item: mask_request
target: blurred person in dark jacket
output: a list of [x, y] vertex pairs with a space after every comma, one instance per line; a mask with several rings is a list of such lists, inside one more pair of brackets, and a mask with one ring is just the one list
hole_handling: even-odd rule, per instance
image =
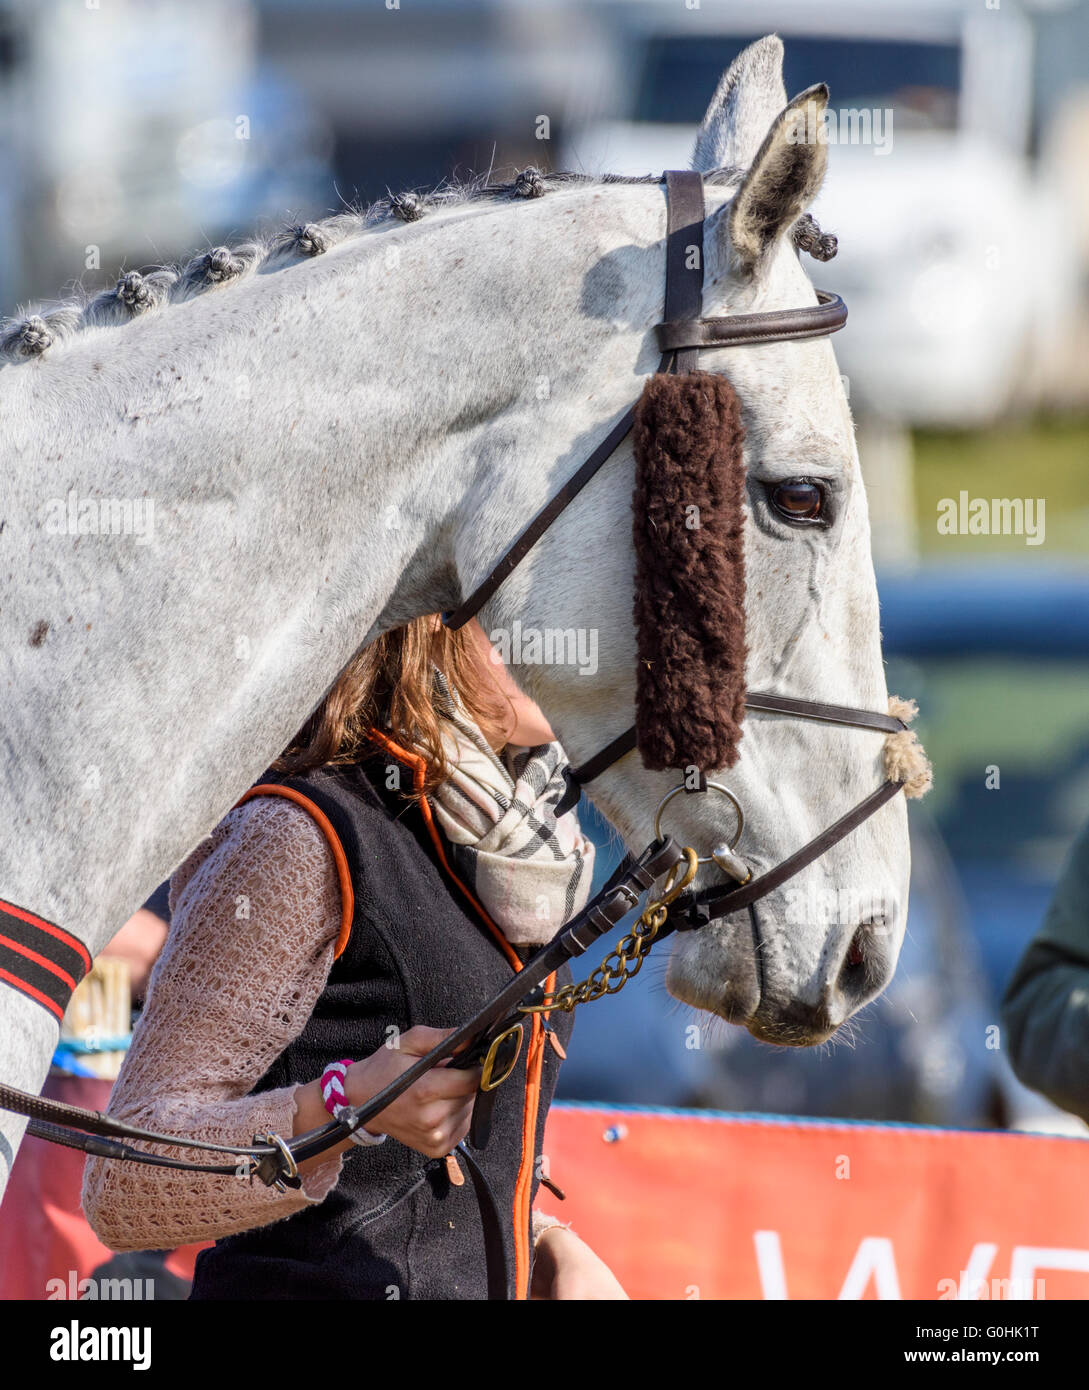
[[1027, 948], [1007, 988], [1002, 1006], [1014, 1071], [1024, 1084], [1046, 1096], [1055, 1104], [1089, 1122], [1089, 825], [1085, 826], [1073, 845], [1041, 927]]

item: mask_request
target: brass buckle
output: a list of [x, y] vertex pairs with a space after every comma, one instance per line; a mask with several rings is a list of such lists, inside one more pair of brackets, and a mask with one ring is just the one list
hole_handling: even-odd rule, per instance
[[[523, 1030], [520, 1022], [495, 1038], [491, 1044], [483, 1062], [482, 1073], [479, 1089], [486, 1092], [497, 1089], [511, 1075], [520, 1054]], [[516, 1035], [516, 1041], [509, 1064], [498, 1078], [493, 1075], [500, 1047], [510, 1039], [512, 1035]]]

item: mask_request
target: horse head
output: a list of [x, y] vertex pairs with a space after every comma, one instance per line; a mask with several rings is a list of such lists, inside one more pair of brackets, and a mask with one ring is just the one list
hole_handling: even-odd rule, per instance
[[[492, 637], [503, 642], [513, 621], [587, 635], [582, 647], [596, 651], [594, 672], [562, 660], [524, 668], [524, 680], [548, 712], [573, 761], [592, 755], [622, 731], [641, 663], [667, 666], [656, 685], [662, 703], [717, 699], [726, 724], [747, 690], [877, 712], [888, 709], [866, 501], [847, 397], [829, 341], [749, 342], [703, 354], [702, 367], [726, 378], [733, 417], [723, 426], [743, 467], [735, 500], [744, 574], [692, 602], [721, 605], [743, 666], [735, 683], [711, 670], [687, 679], [677, 646], [647, 658], [644, 632], [674, 619], [658, 606], [670, 583], [645, 591], [655, 578], [631, 539], [632, 450], [623, 450], [540, 542], [520, 583], [485, 610]], [[906, 812], [898, 796], [761, 900], [676, 937], [666, 983], [676, 998], [744, 1026], [762, 1040], [799, 1046], [821, 1042], [886, 986], [893, 972], [905, 928], [909, 867]], [[710, 314], [730, 317], [816, 305], [817, 297], [799, 260], [797, 231], [824, 179], [828, 150], [816, 137], [829, 92], [815, 86], [788, 103], [782, 82], [780, 41], [769, 37], [744, 51], [725, 74], [698, 133], [692, 163], [707, 178], [704, 296]], [[663, 828], [706, 859], [698, 885], [723, 881], [710, 848], [727, 845], [755, 877], [770, 871], [882, 784], [892, 755], [912, 737], [853, 727], [750, 708], [735, 747], [717, 751], [727, 762], [691, 770], [710, 775], [711, 792], [671, 798]], [[589, 793], [631, 846], [646, 844], [655, 833], [655, 813], [686, 772], [631, 753], [594, 780]], [[661, 263], [661, 192], [646, 208], [655, 225], [610, 253], [612, 313], [626, 292], [637, 296], [648, 272], [645, 246], [655, 241]], [[708, 504], [697, 480], [672, 476], [650, 526], [681, 528], [680, 516]], [[676, 712], [640, 710], [640, 746], [651, 722]], [[602, 313], [589, 275], [589, 313]], [[636, 507], [647, 508], [645, 491], [636, 489]]]

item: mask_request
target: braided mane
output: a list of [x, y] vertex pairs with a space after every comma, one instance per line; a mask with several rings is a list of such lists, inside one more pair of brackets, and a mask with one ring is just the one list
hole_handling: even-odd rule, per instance
[[[267, 238], [253, 237], [236, 246], [219, 245], [196, 255], [184, 263], [122, 272], [113, 286], [95, 293], [86, 292], [20, 310], [14, 317], [0, 319], [0, 366], [41, 357], [49, 348], [86, 328], [122, 325], [148, 312], [192, 298], [207, 291], [229, 285], [262, 268], [274, 268], [321, 255], [335, 245], [394, 221], [416, 222], [430, 213], [481, 200], [512, 200], [537, 198], [552, 190], [580, 185], [657, 183], [660, 176], [587, 175], [561, 172], [547, 173], [532, 167], [520, 171], [509, 183], [494, 183], [486, 176], [446, 183], [426, 194], [413, 191], [391, 195], [368, 205], [352, 207], [318, 221], [288, 224]], [[739, 171], [724, 169], [707, 176], [707, 182], [722, 183], [734, 180]]]
[[[223, 244], [193, 256], [185, 263], [121, 272], [113, 286], [95, 293], [77, 292], [66, 298], [22, 309], [14, 316], [0, 319], [0, 366], [40, 358], [49, 348], [86, 328], [122, 325], [150, 311], [191, 299], [209, 290], [233, 283], [261, 268], [274, 268], [319, 256], [336, 245], [394, 221], [410, 224], [433, 212], [481, 200], [512, 200], [538, 198], [551, 191], [574, 186], [657, 184], [662, 176], [589, 175], [567, 172], [547, 173], [529, 166], [507, 183], [492, 183], [488, 176], [444, 184], [428, 193], [405, 192], [337, 213], [319, 221], [288, 224], [267, 238], [254, 237], [232, 248]], [[836, 237], [822, 234], [812, 216], [801, 217], [792, 231], [795, 246], [822, 261], [835, 255]], [[744, 171], [727, 167], [704, 175], [705, 184], [718, 185], [737, 183]]]

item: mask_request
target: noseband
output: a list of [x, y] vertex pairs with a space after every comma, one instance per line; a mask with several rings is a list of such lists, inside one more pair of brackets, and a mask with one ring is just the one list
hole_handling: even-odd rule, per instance
[[[299, 1164], [339, 1144], [382, 1111], [432, 1068], [449, 1058], [451, 1066], [483, 1066], [469, 1143], [478, 1150], [486, 1144], [496, 1090], [514, 1069], [523, 1023], [534, 1013], [573, 1008], [619, 990], [639, 970], [652, 945], [675, 930], [693, 929], [748, 907], [783, 884], [838, 843], [901, 790], [902, 782], [891, 778], [799, 850], [756, 879], [734, 851], [743, 826], [741, 806], [727, 787], [701, 777], [699, 791], [725, 793], [735, 807], [739, 825], [732, 841], [715, 847], [709, 856], [734, 882], [696, 891], [690, 889], [700, 860], [694, 848], [681, 849], [659, 830], [664, 810], [685, 783], [662, 798], [655, 820], [655, 841], [637, 856], [628, 855], [606, 886], [475, 1015], [364, 1105], [341, 1110], [339, 1119], [289, 1140], [273, 1133], [256, 1135], [249, 1149], [154, 1132], [103, 1114], [49, 1100], [0, 1084], [0, 1106], [29, 1117], [28, 1132], [53, 1142], [111, 1159], [237, 1177], [240, 1155], [249, 1160], [251, 1175], [280, 1188], [301, 1186]], [[672, 172], [665, 174], [668, 215], [665, 319], [656, 329], [662, 355], [659, 372], [687, 373], [697, 369], [700, 350], [821, 337], [842, 328], [848, 314], [840, 297], [818, 289], [818, 305], [790, 310], [715, 318], [702, 317], [704, 196], [700, 173]], [[475, 615], [633, 429], [634, 406], [616, 423], [578, 471], [538, 513], [470, 596], [443, 620], [453, 630]], [[890, 734], [905, 732], [907, 724], [892, 715], [766, 693], [747, 692], [744, 705], [750, 710]], [[664, 877], [664, 887], [653, 891], [637, 922], [587, 980], [545, 996], [544, 984], [557, 969], [581, 954], [639, 904], [642, 895]], [[477, 1194], [484, 1229], [490, 1299], [508, 1297], [502, 1228], [486, 1178], [465, 1143], [458, 1145]], [[558, 810], [573, 807], [583, 786], [638, 747], [633, 726], [578, 768], [569, 770], [567, 791]], [[229, 1156], [230, 1162], [197, 1163], [133, 1148], [130, 1141]], [[16, 907], [16, 916], [38, 921]]]

